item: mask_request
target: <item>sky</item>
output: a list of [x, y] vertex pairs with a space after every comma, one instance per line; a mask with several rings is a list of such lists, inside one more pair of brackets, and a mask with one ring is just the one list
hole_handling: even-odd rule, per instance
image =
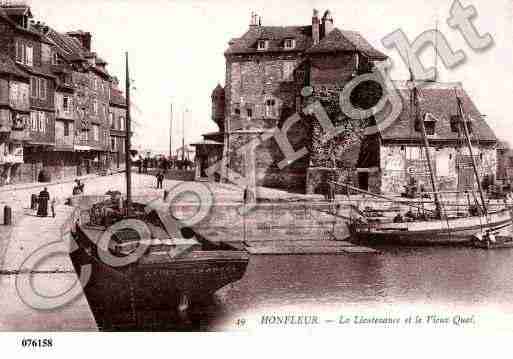
[[[271, 26], [306, 25], [311, 23], [312, 11], [315, 7], [321, 14], [327, 9], [331, 10], [336, 28], [358, 31], [376, 48], [388, 55], [392, 61], [391, 78], [401, 80], [408, 79], [408, 70], [395, 49], [386, 49], [380, 40], [397, 29], [402, 29], [411, 41], [425, 31], [438, 27], [454, 50], [463, 50], [467, 61], [453, 69], [444, 69], [442, 62], [438, 60], [439, 82], [461, 82], [498, 137], [513, 143], [513, 130], [509, 105], [513, 102], [513, 0], [460, 0], [463, 6], [474, 5], [478, 15], [472, 20], [480, 34], [489, 33], [494, 40], [494, 45], [486, 51], [476, 52], [469, 47], [460, 33], [447, 25], [452, 0], [372, 0], [360, 1], [348, 0], [326, 1], [308, 0], [254, 1], [210, 0], [29, 0], [35, 20], [41, 20], [61, 32], [79, 29], [93, 33], [92, 48], [109, 63], [108, 70], [124, 84], [124, 52], [129, 51], [131, 77], [133, 81], [133, 100], [138, 109], [134, 113], [137, 123], [134, 148], [141, 150], [152, 150], [157, 153], [167, 153], [169, 149], [170, 108], [173, 103], [173, 149], [180, 147], [183, 131], [187, 144], [202, 140], [201, 134], [218, 130], [211, 118], [211, 92], [218, 83], [224, 85], [225, 75], [224, 53], [231, 38], [242, 36], [248, 29], [252, 10], [262, 16], [262, 24]], [[434, 64], [432, 47], [427, 47], [420, 56], [426, 66]]]

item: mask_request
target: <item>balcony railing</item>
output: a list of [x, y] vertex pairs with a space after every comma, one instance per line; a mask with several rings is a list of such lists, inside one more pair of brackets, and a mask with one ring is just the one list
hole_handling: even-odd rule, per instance
[[23, 163], [23, 154], [18, 155], [12, 154], [9, 154], [5, 155], [0, 155], [0, 163], [13, 163], [11, 164], [19, 163]]

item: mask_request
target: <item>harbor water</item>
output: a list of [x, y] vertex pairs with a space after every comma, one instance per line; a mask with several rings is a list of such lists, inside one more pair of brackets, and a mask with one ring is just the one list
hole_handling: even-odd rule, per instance
[[139, 330], [237, 330], [241, 323], [248, 323], [269, 314], [306, 313], [315, 315], [328, 312], [335, 313], [334, 320], [341, 313], [357, 313], [354, 308], [364, 308], [368, 312], [379, 315], [384, 313], [381, 308], [398, 311], [402, 308], [416, 308], [428, 306], [445, 315], [450, 308], [469, 308], [471, 314], [480, 313], [491, 308], [506, 314], [513, 312], [511, 301], [513, 297], [513, 250], [507, 249], [489, 251], [470, 248], [427, 247], [417, 248], [389, 248], [381, 248], [380, 255], [350, 255], [252, 256], [246, 274], [243, 279], [218, 291], [210, 303], [192, 309], [186, 321], [178, 322], [164, 316], [150, 316]]

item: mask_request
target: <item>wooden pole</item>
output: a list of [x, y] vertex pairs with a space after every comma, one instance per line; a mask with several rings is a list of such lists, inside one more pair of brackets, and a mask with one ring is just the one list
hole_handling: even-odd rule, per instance
[[182, 163], [184, 163], [185, 159], [185, 114], [187, 111], [187, 109], [185, 109], [185, 111], [181, 114], [183, 115], [182, 118]]
[[169, 154], [171, 160], [172, 154], [172, 141], [173, 123], [173, 105], [171, 102], [170, 109], [170, 123], [169, 142]]
[[433, 170], [431, 160], [431, 156], [429, 150], [429, 143], [428, 141], [424, 123], [424, 119], [420, 118], [417, 93], [417, 89], [415, 86], [413, 89], [414, 94], [415, 116], [415, 120], [419, 122], [420, 127], [424, 146], [426, 159], [427, 161], [430, 178], [431, 183], [433, 191], [434, 201], [436, 209], [436, 215], [439, 219], [442, 213], [440, 201], [438, 195], [435, 176]]
[[478, 189], [480, 196], [484, 213], [487, 214], [487, 206], [485, 201], [481, 183], [476, 163], [474, 158], [472, 146], [469, 135], [468, 128], [466, 123], [462, 106], [461, 99], [457, 95], [456, 90], [455, 90], [458, 107], [461, 119], [461, 122], [469, 151], [471, 159], [473, 169], [474, 173], [477, 183]]
[[127, 109], [126, 116], [126, 124], [125, 128], [126, 132], [125, 143], [125, 159], [126, 165], [125, 172], [126, 176], [127, 206], [127, 215], [130, 216], [132, 211], [132, 203], [131, 180], [131, 156], [130, 152], [131, 148], [131, 113], [130, 109], [131, 105], [130, 98], [130, 77], [129, 73], [128, 52], [126, 52], [126, 90], [125, 88], [126, 94]]

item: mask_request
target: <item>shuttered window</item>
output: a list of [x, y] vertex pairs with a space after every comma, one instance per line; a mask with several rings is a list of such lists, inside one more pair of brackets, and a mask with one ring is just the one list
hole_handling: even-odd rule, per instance
[[26, 60], [25, 64], [29, 66], [33, 66], [33, 47], [29, 45], [27, 45], [26, 48]]
[[46, 114], [43, 112], [38, 112], [38, 130], [43, 133], [46, 132]]
[[16, 43], [16, 61], [20, 63], [24, 63], [25, 59], [25, 48], [24, 44], [20, 41], [18, 40]]
[[30, 118], [31, 130], [33, 131], [37, 131], [38, 127], [38, 113], [34, 111], [33, 110], [30, 114]]
[[45, 100], [46, 99], [47, 87], [47, 83], [46, 79], [39, 79], [39, 97], [41, 100]]
[[30, 80], [30, 96], [33, 98], [37, 98], [38, 96], [38, 83], [37, 78], [33, 77], [31, 77]]

